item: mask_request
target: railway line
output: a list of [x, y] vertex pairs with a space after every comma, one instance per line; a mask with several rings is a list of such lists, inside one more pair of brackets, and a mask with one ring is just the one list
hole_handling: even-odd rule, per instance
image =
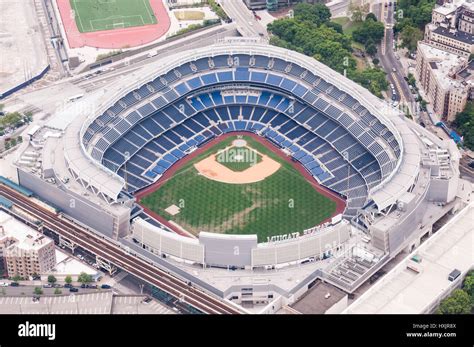
[[43, 222], [44, 227], [53, 231], [106, 260], [107, 260], [128, 272], [146, 281], [178, 299], [187, 303], [202, 312], [208, 314], [238, 314], [242, 313], [238, 308], [234, 307], [195, 288], [164, 271], [148, 263], [144, 260], [132, 255], [112, 242], [107, 240], [64, 219], [60, 219], [57, 215], [30, 200], [29, 198], [14, 190], [4, 185], [0, 185], [0, 193], [11, 201], [18, 207]]

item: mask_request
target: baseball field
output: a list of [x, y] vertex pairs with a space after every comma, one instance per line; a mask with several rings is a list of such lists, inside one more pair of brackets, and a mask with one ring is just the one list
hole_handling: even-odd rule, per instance
[[140, 26], [156, 24], [157, 20], [150, 4], [149, 0], [70, 0], [70, 3], [78, 30], [82, 33]]
[[201, 231], [230, 234], [257, 234], [260, 242], [266, 241], [267, 237], [305, 230], [315, 226], [334, 215], [337, 201], [320, 191], [314, 179], [306, 177], [295, 168], [295, 164], [285, 159], [271, 149], [272, 145], [263, 140], [245, 136], [230, 136], [187, 161], [172, 175], [163, 181], [156, 190], [142, 197], [140, 201], [142, 205], [166, 220], [177, 224], [186, 230], [196, 235]]

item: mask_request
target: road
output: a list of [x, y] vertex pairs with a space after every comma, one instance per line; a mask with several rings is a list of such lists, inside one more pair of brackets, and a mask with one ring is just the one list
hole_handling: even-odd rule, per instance
[[218, 298], [206, 293], [162, 270], [114, 243], [67, 220], [56, 215], [40, 206], [21, 194], [5, 186], [0, 185], [0, 193], [14, 203], [16, 207], [28, 213], [37, 219], [43, 222], [43, 227], [56, 233], [85, 249], [109, 261], [124, 270], [159, 288], [174, 297], [196, 308], [202, 312], [210, 314], [238, 314], [242, 313], [237, 307]]
[[242, 0], [218, 0], [221, 6], [227, 14], [237, 25], [237, 27], [242, 36], [247, 37], [268, 37], [267, 31], [260, 22], [256, 19], [251, 11], [247, 7]]
[[[410, 89], [408, 84], [404, 78], [405, 77], [402, 65], [396, 57], [393, 48], [394, 36], [393, 32], [394, 20], [394, 6], [389, 6], [385, 7], [385, 2], [373, 5], [373, 9], [378, 19], [385, 23], [385, 36], [379, 48], [379, 54], [378, 54], [381, 65], [387, 74], [387, 77], [390, 83], [394, 85], [397, 92], [396, 100], [408, 106], [412, 115], [414, 115], [415, 101], [414, 97]], [[394, 68], [397, 71], [393, 71]]]
[[[89, 93], [117, 82], [125, 76], [134, 72], [146, 65], [176, 53], [216, 43], [216, 41], [225, 37], [234, 37], [238, 35], [235, 23], [230, 23], [194, 34], [187, 37], [164, 44], [160, 47], [156, 56], [152, 57], [148, 57], [148, 52], [144, 52], [106, 66], [73, 76], [74, 77], [64, 78], [59, 81], [45, 85], [36, 85], [30, 88], [22, 90], [16, 93], [11, 97], [5, 99], [4, 103], [6, 108], [16, 108], [16, 105], [19, 101], [26, 106], [18, 110], [22, 112], [33, 110], [37, 112], [42, 111], [53, 114], [57, 109], [57, 105], [63, 105], [65, 100], [69, 97], [81, 93]], [[36, 97], [37, 94], [41, 94], [41, 97]]]

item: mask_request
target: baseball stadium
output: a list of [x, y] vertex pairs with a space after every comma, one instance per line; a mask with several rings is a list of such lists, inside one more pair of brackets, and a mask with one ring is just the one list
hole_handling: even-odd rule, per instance
[[[310, 57], [265, 43], [258, 39], [238, 39], [234, 38], [158, 60], [124, 77], [118, 84], [90, 94], [54, 117], [31, 141], [41, 143], [42, 153], [41, 169], [18, 165], [19, 183], [60, 209], [64, 215], [121, 244], [131, 253], [172, 270], [209, 292], [239, 305], [249, 298], [243, 292], [252, 288], [265, 294], [252, 296], [252, 305], [270, 313], [298, 298], [320, 278], [350, 294], [399, 252], [412, 249], [431, 233], [433, 224], [457, 206], [459, 152], [453, 142], [439, 139], [360, 86]], [[226, 274], [229, 270], [240, 271], [239, 283], [232, 282]], [[279, 304], [268, 305], [277, 297]]]

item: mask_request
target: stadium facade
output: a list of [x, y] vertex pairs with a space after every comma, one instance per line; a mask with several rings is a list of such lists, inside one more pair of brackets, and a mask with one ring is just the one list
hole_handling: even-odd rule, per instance
[[[268, 45], [256, 39], [228, 39], [215, 45], [182, 53], [151, 64], [121, 80], [120, 84], [110, 86], [79, 101], [58, 114], [30, 139], [27, 149], [17, 160], [25, 164], [25, 153], [37, 152], [39, 156], [26, 165], [18, 165], [19, 182], [78, 222], [105, 236], [120, 242], [136, 253], [169, 268], [215, 294], [238, 303], [262, 307], [261, 312], [273, 312], [281, 306], [296, 300], [319, 278], [351, 293], [402, 250], [411, 250], [432, 233], [433, 224], [448, 213], [454, 213], [460, 206], [459, 191], [463, 185], [458, 168], [460, 155], [454, 141], [442, 141], [360, 86], [311, 58], [295, 52]], [[251, 132], [264, 137], [305, 167], [318, 183], [346, 198], [346, 208], [343, 214], [299, 237], [280, 242], [258, 243], [256, 235], [222, 235], [205, 232], [195, 239], [176, 234], [149, 216], [135, 203], [133, 194], [157, 181], [171, 166], [211, 139], [232, 131]], [[205, 280], [207, 271], [211, 274], [230, 269], [241, 271], [241, 284], [212, 279], [212, 284]], [[288, 275], [294, 280], [281, 284], [277, 279]], [[274, 281], [258, 282], [263, 273]], [[195, 273], [195, 264], [204, 268], [199, 277]], [[285, 269], [285, 274], [277, 273], [275, 269]]]

